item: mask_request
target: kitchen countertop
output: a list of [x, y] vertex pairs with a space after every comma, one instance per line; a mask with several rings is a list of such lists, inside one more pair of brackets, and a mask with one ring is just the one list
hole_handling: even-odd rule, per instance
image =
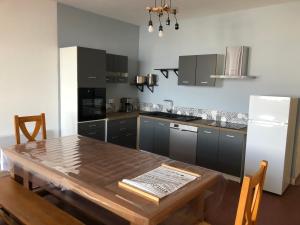
[[140, 115], [140, 112], [138, 111], [134, 112], [125, 113], [127, 112], [121, 112], [107, 113], [107, 120], [114, 120], [131, 118], [138, 117], [142, 117], [154, 119], [164, 121], [177, 123], [187, 125], [199, 127], [205, 127], [209, 128], [220, 129], [224, 131], [241, 133], [242, 134], [247, 134], [247, 128], [243, 128], [238, 130], [236, 129], [227, 128], [223, 127], [218, 124], [215, 125], [217, 126], [208, 125], [216, 121], [211, 120], [197, 120], [185, 122], [186, 121], [181, 121], [170, 119], [163, 118], [147, 115]]
[[136, 112], [115, 112], [107, 113], [107, 117], [106, 115], [107, 120], [113, 120], [124, 119], [138, 117], [139, 115], [139, 111], [134, 111]]

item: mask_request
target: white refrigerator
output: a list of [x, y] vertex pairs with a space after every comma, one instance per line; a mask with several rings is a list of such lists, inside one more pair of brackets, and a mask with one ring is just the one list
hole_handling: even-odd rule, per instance
[[245, 160], [245, 167], [244, 171], [245, 175], [249, 175], [253, 174], [257, 171], [261, 160], [266, 160], [270, 163], [267, 171], [264, 190], [280, 195], [281, 196], [291, 181], [292, 162], [297, 112], [298, 99], [287, 97], [261, 96], [250, 96], [249, 115], [247, 138]]

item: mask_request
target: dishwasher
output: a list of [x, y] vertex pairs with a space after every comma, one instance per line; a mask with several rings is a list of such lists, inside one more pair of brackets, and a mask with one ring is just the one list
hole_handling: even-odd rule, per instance
[[186, 125], [174, 123], [170, 123], [170, 146], [169, 150], [170, 158], [176, 160], [192, 164], [196, 164], [196, 154], [197, 140], [197, 136], [198, 128], [193, 126]]

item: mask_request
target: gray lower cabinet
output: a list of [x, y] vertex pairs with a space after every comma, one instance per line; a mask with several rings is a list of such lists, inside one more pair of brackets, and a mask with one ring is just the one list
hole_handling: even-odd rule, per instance
[[197, 155], [197, 165], [201, 166], [235, 176], [240, 177], [243, 173], [244, 156], [245, 150], [245, 145], [246, 135], [237, 132], [221, 130], [217, 128], [199, 128], [198, 132]]
[[155, 120], [141, 117], [140, 120], [140, 127], [139, 144], [139, 148], [142, 150], [152, 152], [154, 153], [154, 128]]
[[107, 140], [108, 142], [123, 146], [130, 148], [136, 148], [137, 134], [137, 118], [129, 118], [131, 119], [109, 120], [107, 123]]
[[140, 122], [140, 138], [139, 142], [140, 144], [139, 148], [142, 150], [148, 151], [157, 154], [165, 156], [169, 156], [169, 151], [170, 129], [170, 123], [168, 122], [152, 119], [141, 117]]
[[219, 142], [219, 129], [209, 128], [199, 128], [198, 131], [197, 155], [197, 165], [207, 168], [215, 170], [219, 170], [218, 163]]
[[220, 170], [225, 173], [240, 177], [242, 175], [243, 171], [242, 164], [243, 166], [244, 158], [245, 142], [246, 138], [244, 134], [242, 134], [235, 132], [225, 131], [221, 131], [220, 133], [219, 146], [219, 155], [218, 159]]
[[170, 123], [168, 122], [159, 121], [155, 121], [154, 126], [154, 153], [165, 156], [169, 156], [169, 151], [170, 133]]
[[78, 123], [78, 134], [84, 136], [92, 138], [99, 140], [105, 141], [105, 121], [103, 120], [101, 121], [94, 121], [90, 122]]

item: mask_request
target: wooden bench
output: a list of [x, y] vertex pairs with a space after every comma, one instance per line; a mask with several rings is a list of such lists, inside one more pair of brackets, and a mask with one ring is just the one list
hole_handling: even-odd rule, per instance
[[0, 177], [0, 207], [2, 210], [18, 220], [20, 222], [25, 225], [83, 225], [83, 223], [73, 217], [45, 200], [39, 196], [28, 190], [8, 176]]

